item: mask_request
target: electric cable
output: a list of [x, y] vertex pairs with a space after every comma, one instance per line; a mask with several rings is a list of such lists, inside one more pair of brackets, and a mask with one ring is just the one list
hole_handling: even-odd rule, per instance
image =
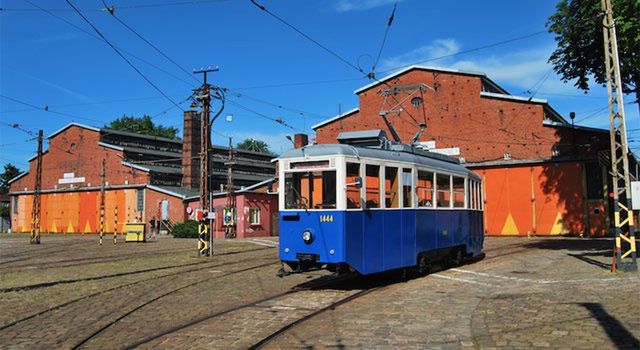
[[179, 69], [197, 82], [202, 83], [195, 75], [188, 71], [156, 46], [119, 18], [119, 17], [115, 15], [115, 6], [112, 5], [111, 7], [106, 4], [105, 0], [101, 0], [104, 6], [106, 11], [117, 21], [140, 39], [146, 43], [166, 59], [175, 65]]
[[265, 119], [273, 121], [283, 126], [295, 131], [302, 132], [304, 132], [302, 130], [294, 127], [288, 124], [281, 118], [273, 118], [266, 115], [262, 113], [256, 111], [237, 102], [232, 100], [229, 100], [228, 102], [244, 110], [252, 113]]
[[[48, 107], [58, 108], [62, 108], [84, 106], [97, 105], [137, 101], [151, 100], [158, 99], [165, 99], [161, 96], [154, 96], [152, 97], [141, 97], [122, 99], [106, 100], [93, 102], [79, 103], [72, 104], [50, 105]], [[12, 110], [0, 111], [0, 114], [7, 114], [23, 112], [30, 111], [34, 108], [24, 108], [22, 109], [16, 109]], [[177, 97], [179, 95], [173, 95], [173, 97]]]
[[93, 29], [113, 50], [133, 69], [150, 85], [162, 95], [169, 101], [173, 103], [176, 107], [183, 111], [184, 111], [176, 102], [167, 95], [147, 77], [120, 52], [116, 47], [111, 44], [101, 32], [73, 5], [70, 0], [65, 0], [66, 3], [69, 4], [82, 19], [93, 28]]
[[60, 112], [49, 109], [49, 107], [48, 106], [40, 107], [27, 102], [22, 101], [5, 95], [0, 94], [0, 97], [10, 100], [17, 103], [31, 107], [31, 108], [63, 116], [75, 119], [79, 119], [102, 123], [102, 122], [94, 119], [82, 117], [75, 115], [67, 113]]
[[375, 74], [375, 70], [377, 65], [379, 61], [385, 45], [387, 37], [394, 19], [398, 1], [396, 0], [391, 14], [388, 20], [387, 26], [384, 34], [383, 38], [377, 57], [372, 66], [371, 73], [369, 74]]
[[[151, 8], [166, 7], [188, 5], [193, 5], [211, 3], [218, 3], [230, 1], [231, 0], [193, 0], [189, 1], [183, 1], [167, 2], [146, 4], [134, 5], [127, 5], [117, 7], [123, 9], [134, 9]], [[6, 11], [15, 12], [32, 12], [38, 10], [27, 8], [0, 8], [0, 12]], [[70, 12], [74, 10], [59, 8], [49, 8], [51, 9], [46, 9], [47, 11], [58, 12]], [[80, 9], [84, 12], [100, 12], [100, 9]]]
[[[267, 101], [254, 97], [247, 95], [247, 94], [235, 92], [232, 95], [239, 98], [244, 98], [280, 109], [285, 110], [296, 113], [302, 116], [310, 116], [320, 118], [329, 118], [329, 116], [319, 114], [298, 109]], [[227, 90], [231, 91], [230, 89]]]
[[265, 12], [282, 23], [296, 32], [307, 39], [350, 67], [354, 69], [365, 76], [366, 74], [363, 70], [352, 63], [345, 59], [335, 52], [303, 32], [301, 30], [289, 23], [285, 20], [267, 9], [266, 7], [257, 3], [256, 0], [250, 0], [253, 4], [261, 10]]
[[[57, 15], [54, 13], [41, 7], [29, 0], [22, 0], [28, 3], [51, 16], [64, 22], [74, 28], [98, 40], [105, 42], [105, 40], [98, 36], [82, 28], [62, 17]], [[121, 51], [126, 53], [130, 56], [138, 60], [175, 79], [184, 83], [189, 86], [193, 86], [191, 83], [177, 76], [154, 64], [124, 49], [117, 47]]]
[[545, 30], [541, 30], [521, 36], [516, 37], [497, 42], [492, 43], [485, 45], [469, 49], [456, 52], [456, 53], [439, 56], [437, 57], [405, 64], [384, 70], [378, 72], [384, 73], [393, 71], [409, 67], [415, 65], [419, 65], [424, 63], [457, 56], [490, 48], [521, 40], [527, 39], [548, 32]]

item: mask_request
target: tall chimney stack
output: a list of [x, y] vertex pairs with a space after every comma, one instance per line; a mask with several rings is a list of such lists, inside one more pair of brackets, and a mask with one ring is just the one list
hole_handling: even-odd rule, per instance
[[308, 135], [300, 133], [294, 135], [294, 147], [296, 148], [300, 148], [306, 146], [308, 143]]
[[182, 153], [182, 170], [183, 174], [182, 179], [182, 186], [195, 189], [199, 188], [200, 174], [200, 160], [199, 160], [201, 144], [201, 120], [200, 113], [195, 111], [185, 111], [184, 114], [183, 140]]

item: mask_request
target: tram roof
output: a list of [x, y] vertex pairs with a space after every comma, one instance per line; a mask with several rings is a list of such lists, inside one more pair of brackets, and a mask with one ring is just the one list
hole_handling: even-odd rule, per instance
[[450, 160], [445, 160], [440, 158], [451, 158], [442, 155], [420, 150], [404, 145], [396, 145], [390, 149], [367, 147], [360, 147], [344, 144], [322, 144], [318, 145], [311, 145], [300, 148], [287, 150], [277, 158], [279, 160], [312, 157], [333, 156], [350, 156], [358, 158], [363, 158], [385, 160], [410, 163], [421, 165], [437, 170], [441, 170], [453, 173], [468, 175], [472, 177], [479, 178], [479, 176], [468, 169]]

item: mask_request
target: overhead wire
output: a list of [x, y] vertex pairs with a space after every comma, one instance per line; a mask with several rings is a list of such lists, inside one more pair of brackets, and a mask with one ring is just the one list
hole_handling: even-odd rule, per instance
[[[53, 105], [49, 105], [48, 107], [61, 108], [73, 107], [84, 106], [96, 105], [118, 103], [136, 101], [150, 100], [157, 99], [165, 99], [161, 96], [154, 96], [152, 97], [142, 97], [122, 99], [107, 100], [91, 102], [70, 104]], [[4, 114], [24, 112], [33, 110], [33, 108], [22, 108], [24, 109], [19, 109], [0, 111], [0, 114]], [[177, 94], [172, 97], [178, 96]]]
[[19, 100], [15, 98], [0, 94], [0, 97], [4, 98], [23, 105], [28, 106], [34, 109], [67, 117], [75, 119], [88, 120], [88, 121], [97, 122], [101, 123], [101, 121], [94, 119], [82, 117], [75, 115], [67, 113], [51, 110], [48, 106], [40, 107], [30, 103], [23, 101]]
[[[101, 41], [105, 42], [105, 40], [99, 36], [92, 33], [82, 28], [62, 17], [57, 15], [51, 11], [50, 11], [39, 6], [30, 0], [22, 0], [28, 3], [35, 7], [41, 11], [46, 13], [53, 17], [62, 21], [74, 28], [92, 37]], [[191, 86], [191, 83], [179, 77], [156, 65], [126, 50], [116, 46], [118, 49], [141, 62], [146, 64], [163, 73], [173, 78], [186, 84], [187, 85]]]
[[279, 16], [269, 10], [264, 6], [256, 2], [256, 0], [250, 0], [256, 7], [263, 11], [282, 23], [296, 32], [327, 52], [348, 66], [365, 75], [367, 74], [363, 70], [347, 60], [335, 52], [311, 37], [302, 31]]
[[22, 128], [22, 127], [20, 124], [16, 123], [10, 123], [2, 122], [1, 125], [14, 129], [15, 129], [27, 134], [28, 135], [37, 138], [36, 133], [33, 131]]
[[254, 110], [241, 104], [236, 101], [230, 100], [226, 101], [244, 110], [252, 113], [265, 119], [273, 121], [279, 124], [292, 130], [297, 131], [303, 132], [302, 130], [292, 126], [287, 123], [281, 118], [273, 118], [264, 114]]
[[372, 66], [370, 75], [371, 74], [375, 74], [375, 70], [379, 61], [385, 45], [387, 37], [394, 19], [397, 6], [397, 1], [396, 1], [393, 8], [392, 12], [388, 20], [386, 28], [380, 48], [377, 57]]
[[[193, 5], [211, 3], [216, 3], [227, 2], [231, 0], [191, 0], [189, 1], [159, 2], [147, 4], [131, 5], [127, 5], [119, 6], [119, 8], [124, 9], [134, 9], [151, 8], [166, 7], [188, 5]], [[37, 10], [29, 8], [0, 8], [0, 12], [4, 11], [17, 12], [32, 12]], [[69, 12], [74, 11], [70, 9], [58, 8], [50, 8], [46, 11], [59, 12]], [[102, 9], [95, 9], [87, 8], [85, 9], [80, 9], [84, 12], [98, 12]]]
[[106, 12], [123, 26], [151, 47], [162, 56], [173, 64], [179, 69], [197, 82], [202, 83], [192, 72], [187, 71], [184, 67], [179, 64], [173, 59], [166, 54], [155, 45], [148, 40], [118, 17], [115, 13], [116, 9], [114, 5], [110, 6], [106, 4], [105, 0], [101, 0], [105, 8]]
[[176, 107], [183, 111], [184, 111], [180, 106], [155, 84], [143, 73], [128, 59], [108, 40], [106, 38], [95, 25], [92, 24], [77, 8], [70, 0], [65, 0], [75, 11], [104, 41], [135, 71], [151, 86], [162, 95], [169, 101], [173, 103]]
[[424, 63], [457, 56], [466, 54], [502, 45], [513, 42], [530, 38], [548, 32], [545, 30], [541, 30], [521, 36], [516, 37], [496, 42], [473, 48], [456, 52], [456, 53], [449, 54], [427, 59], [405, 64], [390, 68], [385, 70], [379, 71], [381, 73], [391, 72], [397, 70]]
[[329, 118], [329, 116], [317, 114], [317, 113], [306, 111], [291, 107], [288, 107], [284, 105], [271, 102], [247, 95], [246, 93], [231, 92], [232, 95], [239, 98], [244, 98], [280, 109], [285, 110], [296, 113], [303, 116], [310, 116], [320, 118]]

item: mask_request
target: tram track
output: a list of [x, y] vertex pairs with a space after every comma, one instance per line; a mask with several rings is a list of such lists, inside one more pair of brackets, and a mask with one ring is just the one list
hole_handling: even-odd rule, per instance
[[[4, 288], [0, 289], [0, 293], [12, 292], [29, 290], [49, 287], [61, 284], [66, 284], [90, 281], [100, 280], [109, 278], [120, 277], [137, 274], [152, 272], [175, 268], [205, 264], [211, 262], [193, 262], [195, 263], [190, 263], [178, 265], [172, 265], [125, 272], [123, 272], [89, 277], [73, 279], [67, 279], [37, 283], [28, 285], [19, 286]], [[266, 248], [259, 248], [247, 250], [216, 254], [215, 256], [226, 256], [272, 249], [274, 248], [264, 247]]]
[[[82, 242], [77, 242], [64, 244], [55, 244], [55, 246], [41, 248], [28, 250], [20, 253], [0, 256], [0, 259], [14, 259], [12, 260], [6, 260], [0, 261], [0, 265], [10, 264], [10, 263], [27, 260], [31, 259], [35, 257], [39, 257], [45, 254], [52, 254], [63, 253], [68, 252], [71, 248], [82, 245], [88, 244], [84, 241]], [[27, 244], [26, 240], [24, 244]]]
[[[11, 327], [34, 318], [65, 307], [81, 301], [96, 297], [110, 292], [129, 287], [153, 280], [162, 279], [183, 274], [196, 272], [217, 267], [240, 264], [255, 260], [256, 259], [247, 259], [236, 262], [215, 262], [210, 261], [191, 264], [186, 264], [166, 267], [165, 269], [197, 265], [204, 265], [196, 268], [176, 271], [174, 272], [159, 276], [154, 276], [147, 278], [130, 282], [102, 290], [97, 292], [82, 296], [54, 306], [45, 309], [22, 318], [10, 322], [0, 326], [0, 331]], [[252, 252], [264, 250], [268, 250], [269, 248], [249, 250]], [[233, 254], [241, 253], [243, 252], [233, 252]], [[136, 273], [143, 273], [139, 271]]]
[[168, 249], [146, 252], [135, 252], [124, 254], [118, 254], [87, 258], [74, 258], [62, 260], [50, 260], [41, 261], [36, 264], [26, 264], [2, 267], [2, 272], [12, 272], [16, 270], [28, 268], [33, 269], [46, 269], [68, 267], [73, 267], [77, 266], [113, 262], [128, 259], [132, 257], [144, 257], [156, 255], [172, 254], [190, 251], [194, 249], [186, 249]]
[[[277, 264], [273, 261], [270, 262], [244, 268], [224, 273], [218, 276], [189, 283], [149, 299], [122, 313], [116, 318], [108, 322], [104, 325], [95, 330], [90, 334], [74, 344], [71, 348], [73, 349], [77, 349], [81, 348], [89, 342], [114, 325], [139, 310], [159, 300], [168, 296], [203, 283], [208, 283], [212, 281], [250, 271], [274, 265]], [[238, 264], [246, 261], [236, 263]]]
[[318, 292], [328, 291], [326, 298], [331, 299], [337, 292], [344, 295], [337, 300], [330, 302], [326, 305], [315, 309], [311, 308], [299, 308], [309, 313], [291, 322], [285, 323], [282, 327], [252, 345], [248, 346], [249, 349], [260, 349], [296, 326], [325, 312], [374, 292], [389, 287], [389, 281], [387, 280], [378, 285], [374, 284], [372, 287], [354, 288], [346, 287], [356, 281], [367, 281], [370, 277], [351, 275], [353, 276], [320, 278], [313, 281], [304, 283], [306, 287], [295, 287], [289, 290], [246, 303], [234, 306], [223, 310], [219, 310], [182, 324], [165, 329], [153, 335], [126, 345], [125, 349], [133, 349], [152, 342], [161, 338], [203, 322], [208, 322], [218, 319], [224, 323], [224, 317], [235, 313], [268, 307], [268, 303], [286, 302], [286, 299], [298, 294], [311, 291]]

